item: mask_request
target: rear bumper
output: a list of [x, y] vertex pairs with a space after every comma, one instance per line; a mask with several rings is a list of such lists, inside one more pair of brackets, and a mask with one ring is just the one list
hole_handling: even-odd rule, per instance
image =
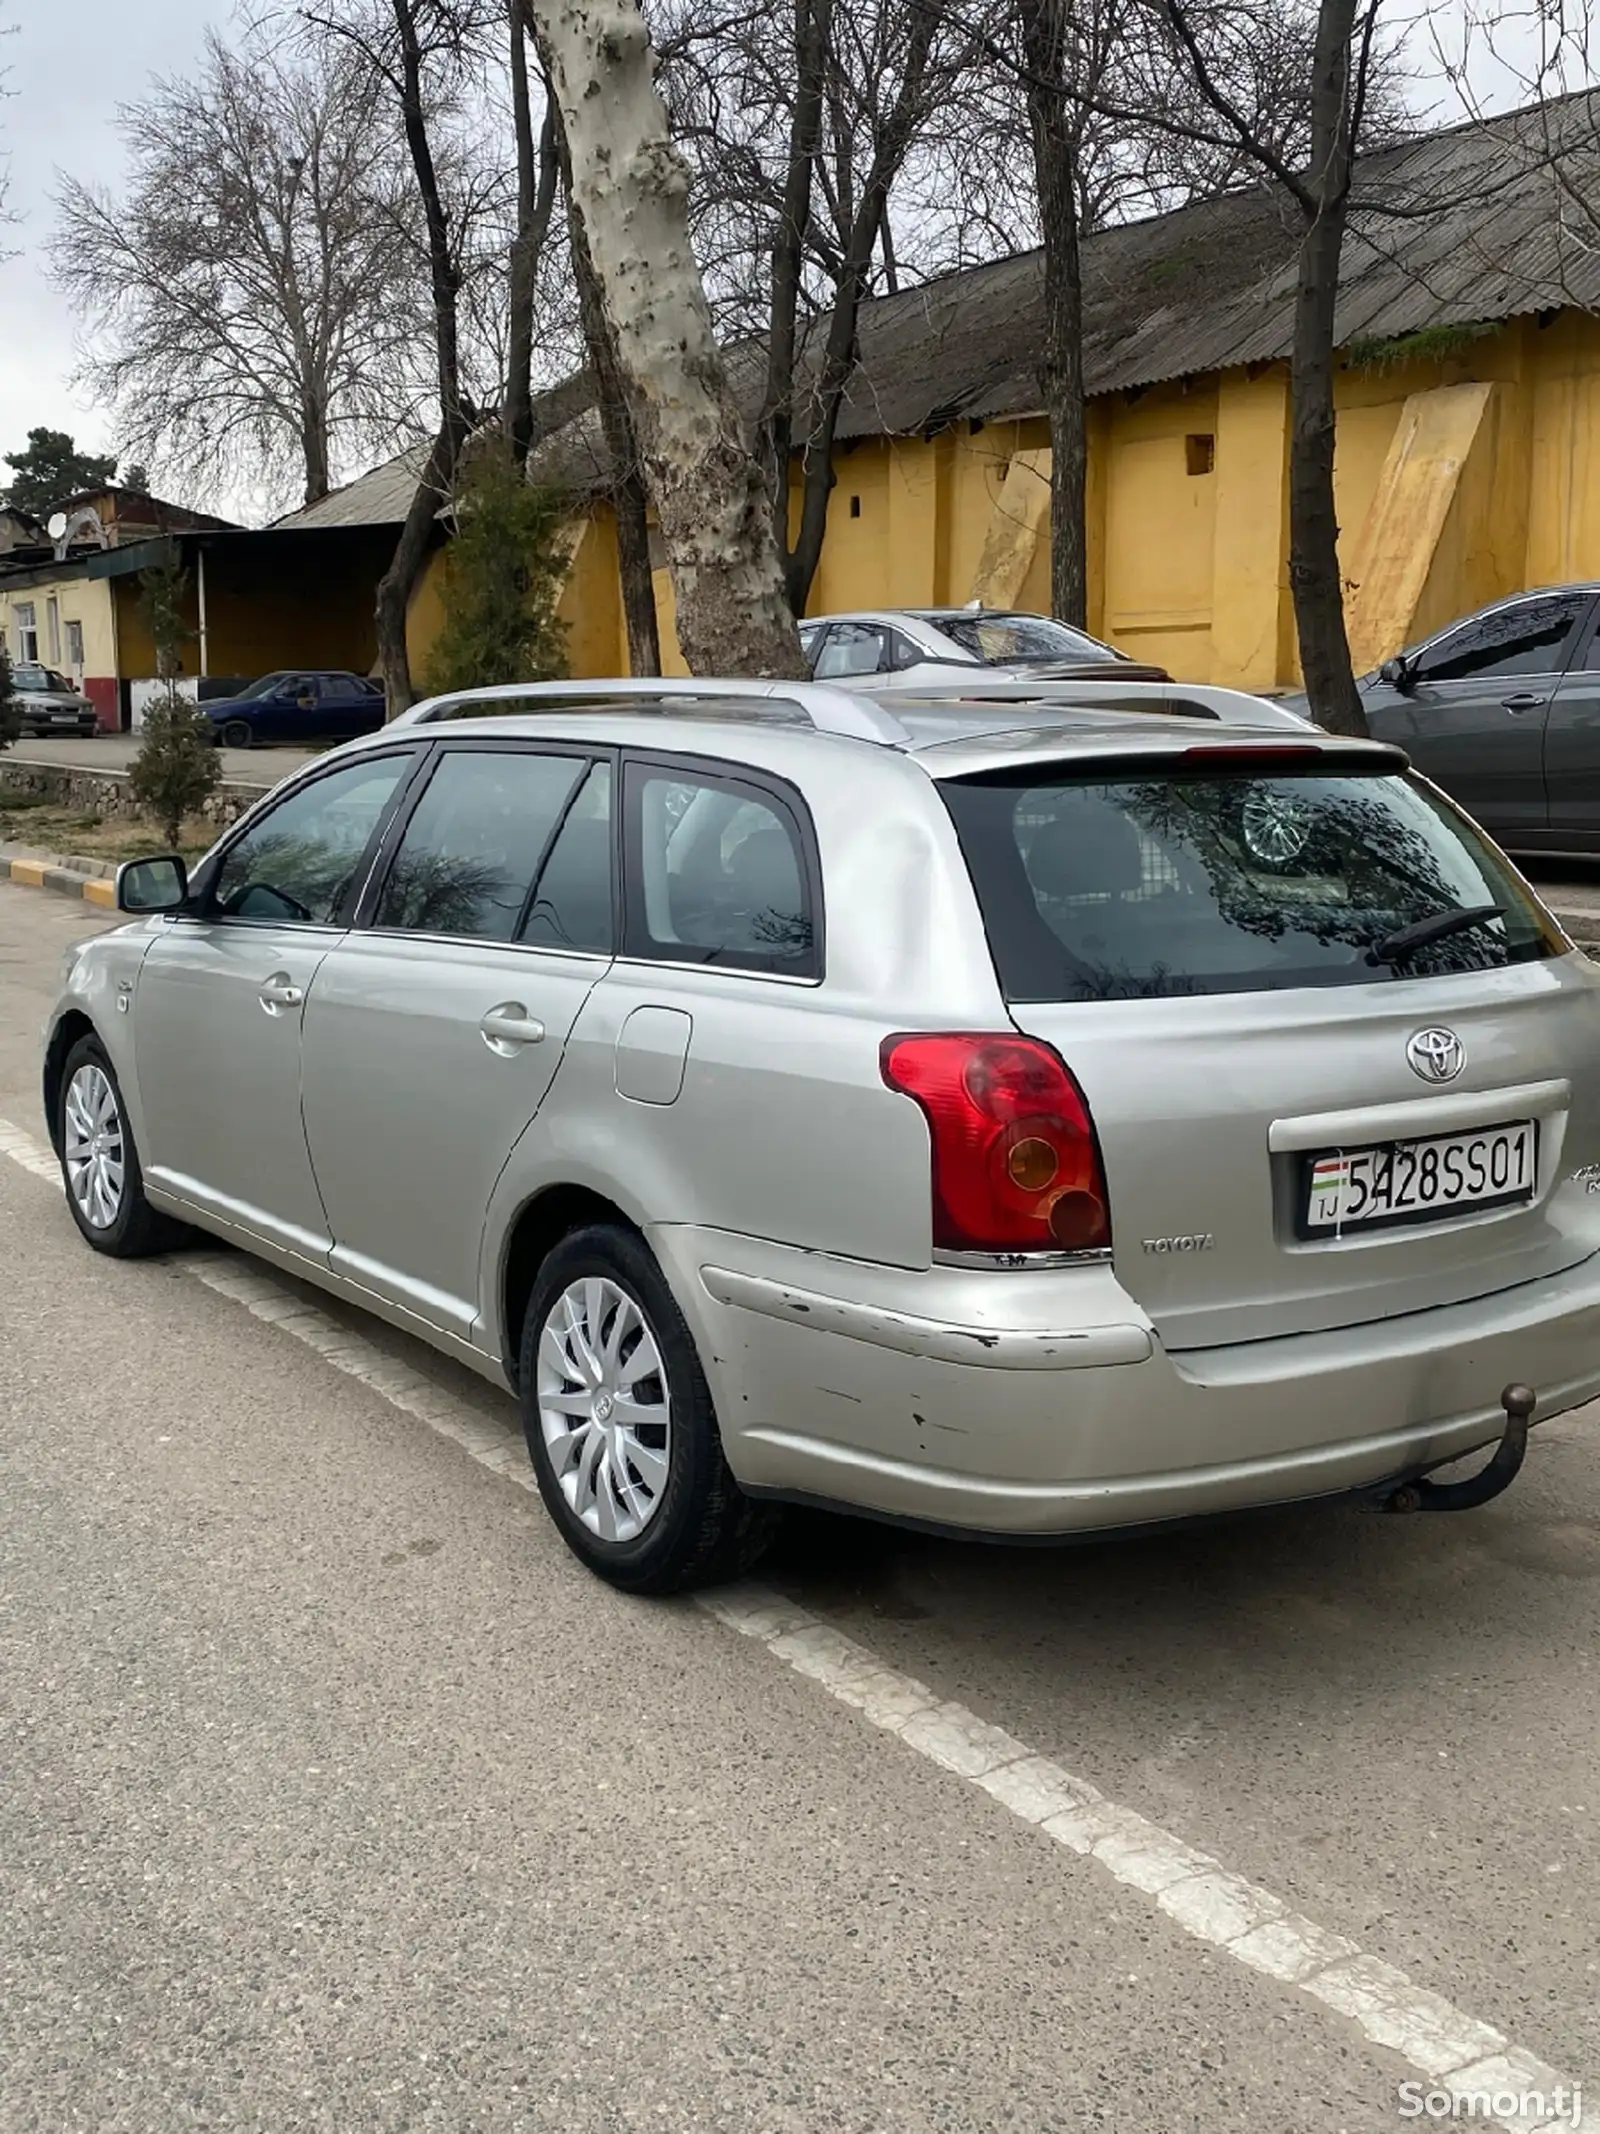
[[997, 1534], [1043, 1535], [1145, 1524], [1366, 1489], [1467, 1453], [1501, 1435], [1500, 1390], [1516, 1379], [1538, 1388], [1538, 1421], [1600, 1395], [1600, 1260], [1472, 1302], [1312, 1335], [1170, 1354], [1107, 1267], [1020, 1274], [872, 1267], [713, 1232], [672, 1227], [651, 1237], [698, 1339], [734, 1472], [746, 1486], [832, 1499], [882, 1513]]

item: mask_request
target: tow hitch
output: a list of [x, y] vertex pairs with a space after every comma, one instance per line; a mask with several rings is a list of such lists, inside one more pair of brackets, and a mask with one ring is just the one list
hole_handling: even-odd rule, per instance
[[1459, 1482], [1439, 1483], [1420, 1475], [1378, 1495], [1373, 1501], [1372, 1509], [1392, 1513], [1465, 1510], [1481, 1506], [1501, 1494], [1517, 1476], [1525, 1457], [1530, 1418], [1537, 1401], [1537, 1393], [1527, 1385], [1509, 1384], [1500, 1395], [1506, 1423], [1500, 1442], [1486, 1465], [1476, 1474]]

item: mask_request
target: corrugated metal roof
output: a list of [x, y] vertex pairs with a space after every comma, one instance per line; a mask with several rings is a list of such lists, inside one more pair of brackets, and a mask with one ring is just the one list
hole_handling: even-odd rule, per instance
[[275, 522], [278, 529], [296, 531], [320, 528], [398, 525], [405, 519], [431, 449], [428, 442], [420, 442], [310, 506]]
[[[1600, 90], [1410, 140], [1363, 157], [1358, 165], [1336, 325], [1339, 344], [1576, 305], [1600, 310]], [[1096, 396], [1288, 356], [1291, 342], [1299, 216], [1280, 189], [1268, 185], [1095, 233], [1082, 244], [1086, 386]], [[1043, 324], [1043, 254], [1031, 251], [867, 302], [859, 316], [859, 359], [839, 422], [838, 439], [918, 434], [963, 418], [993, 419], [1036, 411]], [[422, 460], [420, 448], [283, 523], [286, 527], [381, 523], [403, 517]], [[555, 430], [533, 460], [538, 477], [589, 493], [606, 481], [606, 454], [591, 411]], [[727, 351], [730, 380], [746, 413], [755, 415], [764, 379], [765, 346], [754, 340]], [[828, 322], [822, 320], [801, 365], [814, 372]], [[582, 404], [576, 379], [557, 391]], [[1575, 201], [1597, 201], [1592, 218]]]

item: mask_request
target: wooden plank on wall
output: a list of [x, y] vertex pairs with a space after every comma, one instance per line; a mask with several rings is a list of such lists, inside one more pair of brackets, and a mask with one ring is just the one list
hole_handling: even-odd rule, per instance
[[1371, 503], [1354, 545], [1348, 567], [1347, 626], [1354, 669], [1359, 675], [1400, 650], [1409, 640], [1413, 622], [1466, 462], [1478, 437], [1495, 387], [1478, 382], [1437, 388], [1411, 395], [1405, 403]]
[[969, 600], [987, 607], [1010, 608], [1016, 604], [1032, 564], [1041, 532], [1048, 536], [1052, 455], [1048, 448], [1017, 452], [1011, 459], [1005, 480], [995, 504], [985, 543], [971, 586]]

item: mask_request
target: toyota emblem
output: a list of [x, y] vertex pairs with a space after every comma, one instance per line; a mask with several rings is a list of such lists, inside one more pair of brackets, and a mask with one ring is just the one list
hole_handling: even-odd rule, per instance
[[1411, 1068], [1423, 1080], [1436, 1084], [1452, 1081], [1462, 1072], [1466, 1061], [1465, 1045], [1453, 1031], [1440, 1027], [1430, 1027], [1417, 1032], [1408, 1041], [1406, 1055]]

